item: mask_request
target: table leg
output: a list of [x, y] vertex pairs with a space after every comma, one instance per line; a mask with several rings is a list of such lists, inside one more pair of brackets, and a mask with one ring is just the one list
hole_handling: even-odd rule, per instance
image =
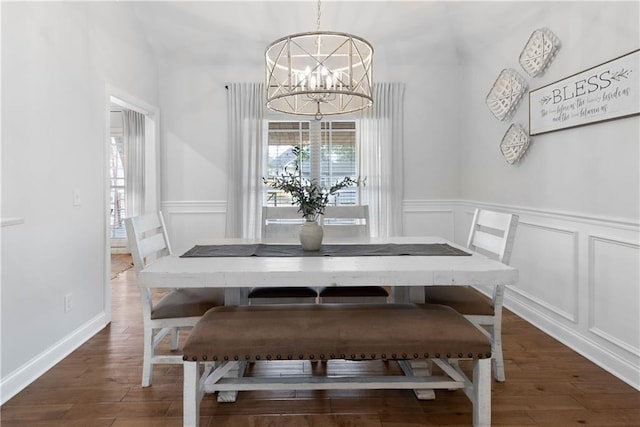
[[407, 287], [405, 286], [393, 286], [392, 289], [392, 301], [395, 303], [407, 303], [409, 300], [409, 292]]
[[398, 303], [414, 303], [421, 304], [425, 303], [425, 294], [423, 286], [393, 286], [392, 291], [392, 298], [393, 302]]
[[412, 303], [420, 304], [424, 304], [425, 302], [425, 294], [424, 287], [422, 286], [413, 286], [409, 287], [409, 301]]
[[[247, 366], [247, 362], [238, 362], [236, 366], [223, 376], [227, 378], [236, 377], [243, 377]], [[238, 391], [218, 391], [217, 402], [235, 402], [237, 398]]]
[[[432, 364], [430, 360], [400, 360], [398, 363], [406, 376], [432, 376], [431, 369]], [[414, 393], [419, 400], [435, 400], [435, 391], [432, 389], [413, 389]]]
[[225, 288], [225, 305], [229, 306], [248, 305], [248, 288], [243, 288], [232, 287], [230, 288]]

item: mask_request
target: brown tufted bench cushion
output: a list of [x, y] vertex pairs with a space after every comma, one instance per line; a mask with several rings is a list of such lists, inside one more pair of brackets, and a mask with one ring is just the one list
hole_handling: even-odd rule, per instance
[[214, 307], [205, 314], [192, 330], [183, 348], [183, 359], [189, 361], [242, 361], [304, 359], [308, 360], [345, 359], [363, 360], [374, 359], [410, 359], [450, 357], [455, 358], [488, 358], [492, 355], [490, 342], [480, 331], [461, 315], [449, 307], [427, 304], [321, 304], [323, 305], [233, 306]]

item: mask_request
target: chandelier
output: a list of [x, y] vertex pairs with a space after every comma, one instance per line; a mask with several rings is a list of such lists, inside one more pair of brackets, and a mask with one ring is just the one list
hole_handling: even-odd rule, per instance
[[317, 31], [295, 34], [283, 37], [270, 44], [266, 50], [266, 104], [269, 109], [285, 113], [314, 116], [318, 121], [325, 115], [339, 114], [359, 111], [372, 105], [372, 69], [373, 47], [361, 37], [345, 33], [325, 31], [320, 31], [320, 0], [318, 0]]

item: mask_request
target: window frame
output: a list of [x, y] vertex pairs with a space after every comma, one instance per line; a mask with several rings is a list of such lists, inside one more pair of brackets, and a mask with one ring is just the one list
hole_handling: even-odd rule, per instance
[[[360, 174], [360, 152], [358, 144], [359, 130], [359, 122], [354, 118], [342, 118], [338, 120], [323, 120], [321, 123], [321, 153], [320, 164], [323, 161], [322, 148], [325, 143], [329, 146], [329, 150], [333, 150], [333, 140], [336, 132], [353, 131], [353, 146], [354, 152], [353, 169], [354, 173], [351, 176], [356, 180]], [[309, 147], [310, 141], [310, 127], [312, 120], [301, 118], [265, 118], [263, 129], [264, 152], [263, 159], [263, 176], [268, 179], [269, 175], [269, 139], [271, 132], [290, 132], [296, 130], [278, 129], [270, 129], [271, 123], [297, 123], [298, 143], [302, 148]], [[276, 195], [276, 203], [269, 203], [269, 193], [273, 192], [277, 193], [282, 191], [270, 189], [267, 184], [263, 183], [262, 196], [262, 206], [281, 206]], [[355, 196], [355, 203], [344, 203], [340, 205], [357, 205], [361, 204], [362, 198], [362, 188], [359, 186], [355, 186], [348, 189], [339, 190], [339, 193], [350, 192], [354, 192]], [[335, 129], [334, 125], [338, 123], [348, 123], [353, 125], [353, 129]], [[345, 175], [337, 178], [329, 179], [329, 185], [349, 175]], [[335, 197], [331, 199], [329, 205], [336, 205]], [[329, 170], [331, 170], [332, 163], [329, 161]], [[290, 201], [285, 201], [286, 205], [290, 205]], [[301, 168], [306, 168], [304, 163]], [[306, 140], [303, 133], [306, 132]], [[328, 176], [331, 177], [331, 171]], [[307, 126], [303, 126], [306, 122]]]

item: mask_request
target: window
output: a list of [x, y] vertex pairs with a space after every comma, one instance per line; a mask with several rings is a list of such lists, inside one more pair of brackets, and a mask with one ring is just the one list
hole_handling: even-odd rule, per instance
[[126, 239], [126, 232], [124, 224], [124, 219], [126, 215], [125, 202], [125, 175], [123, 159], [124, 159], [124, 140], [122, 135], [111, 135], [110, 175], [110, 238], [116, 240], [122, 240]]
[[[318, 179], [321, 185], [327, 188], [346, 177], [357, 179], [358, 173], [357, 167], [356, 132], [356, 123], [352, 121], [322, 121], [321, 125], [320, 168]], [[269, 179], [278, 176], [284, 172], [293, 170], [296, 159], [292, 149], [297, 145], [302, 148], [298, 161], [303, 177], [311, 179], [311, 163], [319, 160], [311, 158], [309, 135], [310, 122], [306, 121], [272, 121], [268, 123], [267, 142], [267, 163], [265, 177]], [[338, 191], [329, 203], [333, 205], [355, 205], [360, 203], [359, 191], [357, 187], [350, 187]], [[287, 193], [265, 186], [266, 206], [291, 205], [291, 199]]]

